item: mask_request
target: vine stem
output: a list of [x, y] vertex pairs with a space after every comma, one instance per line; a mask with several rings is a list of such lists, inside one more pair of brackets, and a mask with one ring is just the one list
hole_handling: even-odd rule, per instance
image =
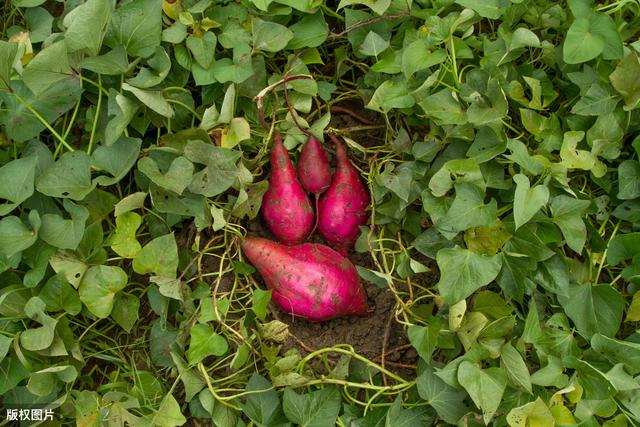
[[33, 108], [30, 104], [14, 91], [11, 92], [22, 105], [23, 105], [41, 122], [62, 145], [70, 151], [74, 153], [75, 149], [69, 145], [67, 141], [56, 131], [40, 113]]
[[288, 92], [287, 81], [285, 80], [283, 84], [285, 102], [287, 106], [289, 112], [296, 126], [304, 135], [309, 136], [309, 131], [300, 125], [297, 114], [290, 101], [288, 96]]
[[308, 355], [299, 362], [298, 369], [301, 372], [306, 364], [312, 359], [325, 353], [335, 352], [348, 355], [362, 362], [371, 366], [402, 384], [407, 385], [409, 382], [392, 372], [364, 357], [355, 352], [351, 346], [349, 346], [349, 351], [337, 346], [320, 349]]
[[257, 110], [259, 119], [261, 123], [265, 129], [270, 129], [270, 125], [266, 121], [264, 113], [264, 99], [268, 93], [272, 91], [280, 85], [290, 81], [301, 79], [313, 79], [312, 75], [304, 74], [295, 75], [289, 76], [284, 77], [278, 81], [262, 89], [253, 99], [256, 103]]
[[411, 10], [406, 10], [402, 12], [394, 15], [383, 15], [374, 17], [366, 20], [360, 21], [346, 28], [342, 31], [338, 33], [333, 33], [329, 35], [329, 38], [338, 38], [343, 36], [351, 31], [364, 26], [378, 22], [384, 20], [389, 20], [398, 19], [407, 16], [411, 14]]
[[[605, 263], [606, 258], [608, 250], [608, 246], [607, 249], [604, 250], [601, 261], [600, 261], [598, 270], [596, 276], [592, 279], [597, 283]], [[611, 241], [616, 235], [622, 221], [618, 221], [615, 226], [611, 236], [609, 240], [609, 244]]]

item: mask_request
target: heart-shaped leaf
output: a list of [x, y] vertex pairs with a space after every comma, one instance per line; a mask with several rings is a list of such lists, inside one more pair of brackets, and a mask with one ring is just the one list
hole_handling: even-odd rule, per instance
[[516, 187], [514, 201], [514, 217], [516, 229], [529, 221], [549, 200], [549, 189], [544, 185], [538, 185], [531, 188], [529, 180], [524, 174], [518, 174], [513, 177]]

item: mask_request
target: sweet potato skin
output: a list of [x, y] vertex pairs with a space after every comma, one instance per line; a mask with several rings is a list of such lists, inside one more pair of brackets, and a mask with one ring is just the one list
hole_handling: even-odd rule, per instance
[[279, 133], [276, 133], [270, 159], [271, 169], [271, 175], [269, 181], [269, 187], [262, 200], [262, 213], [268, 227], [278, 240], [285, 244], [291, 245], [304, 241], [309, 234], [314, 222], [314, 212], [309, 198], [297, 178], [287, 150], [283, 144]]
[[370, 198], [358, 172], [349, 160], [344, 145], [335, 137], [337, 165], [336, 171], [329, 189], [320, 197], [318, 209], [318, 230], [325, 240], [344, 255], [349, 247], [353, 246], [360, 232], [359, 227], [367, 223], [366, 209], [370, 203]]
[[325, 191], [331, 185], [331, 169], [327, 155], [320, 142], [315, 136], [310, 135], [302, 148], [297, 166], [298, 176], [302, 185], [308, 193], [319, 194]]
[[348, 259], [325, 245], [308, 243], [292, 246], [285, 246], [263, 238], [255, 237], [247, 237], [242, 241], [241, 246], [244, 253], [262, 276], [268, 289], [272, 289], [272, 301], [285, 312], [315, 322], [328, 320], [347, 315], [365, 315], [367, 311], [367, 299], [366, 292], [360, 281], [356, 268]]

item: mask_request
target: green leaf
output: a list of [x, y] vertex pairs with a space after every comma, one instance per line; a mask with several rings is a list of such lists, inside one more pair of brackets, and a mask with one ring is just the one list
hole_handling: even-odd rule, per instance
[[507, 143], [506, 139], [499, 135], [492, 129], [488, 126], [482, 126], [477, 133], [474, 141], [469, 148], [466, 155], [479, 163], [486, 162], [505, 152], [507, 148]]
[[87, 264], [77, 258], [76, 255], [66, 251], [58, 251], [57, 253], [50, 257], [49, 262], [55, 272], [63, 275], [68, 282], [77, 289], [84, 274], [88, 268]]
[[516, 229], [529, 221], [542, 207], [546, 205], [549, 199], [549, 190], [547, 186], [543, 185], [537, 185], [532, 188], [530, 186], [529, 180], [524, 174], [518, 174], [513, 177], [516, 187], [514, 201], [514, 217]]
[[464, 7], [472, 9], [482, 17], [492, 19], [499, 19], [502, 15], [504, 11], [508, 6], [508, 2], [504, 0], [481, 0], [477, 1], [469, 0], [455, 0], [456, 3]]
[[181, 426], [185, 424], [187, 420], [182, 413], [179, 404], [172, 394], [167, 394], [163, 400], [157, 412], [152, 415], [154, 422], [152, 423], [161, 427], [172, 427]]
[[17, 357], [9, 357], [0, 363], [0, 394], [6, 396], [7, 392], [13, 389], [23, 380], [30, 376], [31, 372], [27, 370]]
[[32, 373], [27, 385], [27, 389], [32, 393], [38, 396], [48, 396], [53, 390], [54, 392], [55, 383], [59, 380], [65, 383], [71, 383], [77, 378], [78, 372], [75, 367], [68, 365], [58, 365], [43, 369], [36, 372]]
[[98, 55], [108, 25], [110, 21], [113, 10], [114, 3], [107, 0], [89, 0], [73, 9], [64, 18], [63, 23], [66, 28], [64, 42], [70, 52], [85, 51], [88, 55], [93, 56]]
[[215, 356], [222, 356], [228, 351], [228, 343], [224, 337], [215, 333], [212, 327], [205, 324], [196, 324], [191, 329], [189, 349], [187, 353], [188, 361], [191, 366], [200, 362], [205, 358], [212, 355]]
[[466, 230], [472, 227], [487, 226], [491, 226], [495, 224], [497, 220], [497, 203], [494, 198], [487, 204], [484, 203], [484, 193], [480, 188], [473, 184], [465, 182], [455, 183], [456, 196], [445, 216], [441, 217], [435, 222], [435, 226], [443, 233], [455, 233]]
[[13, 67], [18, 51], [18, 44], [9, 42], [8, 41], [0, 40], [0, 88], [2, 89], [6, 88], [9, 84]]
[[323, 389], [301, 395], [288, 388], [284, 390], [283, 401], [283, 409], [285, 414], [289, 420], [301, 426], [308, 427], [323, 427], [335, 424], [341, 405], [341, 396], [339, 392], [335, 387], [328, 386]]
[[174, 116], [174, 110], [164, 97], [162, 91], [158, 90], [142, 90], [125, 83], [122, 84], [122, 89], [130, 92], [145, 105], [157, 113], [165, 117], [170, 118]]
[[410, 342], [423, 360], [427, 361], [431, 360], [432, 353], [435, 351], [439, 333], [442, 328], [442, 323], [436, 318], [432, 318], [427, 326], [409, 325], [407, 332], [408, 337]]
[[553, 221], [560, 229], [565, 239], [568, 246], [575, 251], [580, 253], [585, 243], [587, 231], [582, 216], [590, 204], [589, 200], [581, 200], [569, 197], [570, 196], [561, 195], [553, 198], [551, 202], [551, 209]]
[[[233, 208], [232, 215], [241, 218], [246, 216], [251, 219], [256, 218], [261, 209], [262, 199], [269, 186], [268, 181], [264, 180], [259, 182], [247, 185], [245, 189], [240, 191], [245, 191], [247, 195], [246, 200], [242, 201], [241, 202], [239, 197]], [[214, 231], [216, 227], [216, 216], [212, 207], [211, 213], [214, 218]], [[220, 211], [221, 218], [220, 219], [220, 224], [224, 225], [222, 211]]]
[[391, 0], [341, 0], [338, 6], [338, 9], [351, 5], [356, 4], [360, 4], [364, 5], [368, 7], [378, 15], [383, 15], [384, 13], [389, 7], [391, 3]]
[[24, 315], [42, 325], [41, 327], [27, 329], [20, 334], [20, 343], [24, 349], [31, 351], [37, 351], [44, 350], [52, 344], [55, 336], [55, 330], [58, 320], [45, 314], [46, 305], [41, 298], [34, 296], [27, 301], [24, 307]]
[[637, 107], [640, 102], [640, 82], [637, 76], [640, 75], [640, 61], [636, 52], [630, 49], [628, 54], [620, 61], [613, 72], [609, 75], [609, 79], [616, 91], [622, 95], [625, 103], [623, 108], [628, 111]]
[[505, 157], [511, 160], [528, 172], [533, 175], [539, 175], [545, 170], [545, 166], [537, 159], [530, 155], [526, 145], [519, 140], [509, 139], [507, 142], [507, 148], [511, 151], [511, 155], [505, 155]]
[[290, 27], [289, 28], [293, 33], [293, 37], [289, 42], [287, 46], [288, 49], [312, 48], [321, 46], [326, 39], [329, 33], [329, 28], [322, 12], [317, 12], [313, 14], [306, 15]]
[[128, 62], [127, 53], [124, 47], [118, 44], [115, 48], [100, 56], [93, 56], [85, 57], [80, 63], [80, 67], [99, 74], [108, 75], [123, 75], [127, 70], [129, 65]]
[[133, 0], [122, 4], [115, 11], [112, 16], [111, 24], [105, 38], [105, 43], [112, 48], [121, 45], [125, 47], [129, 56], [146, 58], [152, 55], [160, 44], [161, 40], [162, 20], [162, 1], [158, 0]]
[[186, 158], [181, 156], [175, 158], [171, 163], [166, 173], [162, 173], [154, 160], [150, 157], [145, 157], [138, 161], [138, 169], [148, 177], [153, 182], [159, 186], [172, 191], [180, 196], [189, 185], [193, 177], [194, 165]]
[[187, 36], [187, 26], [176, 20], [172, 25], [164, 29], [162, 33], [162, 41], [173, 44], [178, 44], [182, 42]]
[[127, 274], [120, 267], [103, 265], [89, 267], [84, 275], [80, 284], [79, 291], [80, 298], [89, 311], [97, 317], [103, 319], [109, 316], [113, 308], [115, 296], [120, 291], [127, 285], [128, 279]]
[[225, 148], [218, 147], [198, 141], [189, 141], [185, 148], [185, 156], [194, 163], [205, 164], [207, 167], [194, 175], [189, 190], [197, 194], [201, 194], [207, 197], [212, 197], [222, 193], [232, 186], [238, 177], [239, 173], [239, 169], [236, 165], [239, 158], [239, 152]]
[[617, 95], [611, 93], [609, 86], [598, 82], [599, 83], [594, 83], [572, 108], [572, 112], [576, 114], [591, 116], [599, 116], [608, 114], [614, 111], [619, 101], [620, 97]]
[[285, 421], [278, 394], [268, 380], [256, 373], [254, 373], [246, 384], [245, 391], [252, 392], [246, 395], [246, 401], [239, 405], [246, 416], [258, 425], [276, 425]]
[[233, 148], [241, 142], [249, 139], [251, 134], [250, 130], [250, 126], [247, 120], [242, 117], [232, 118], [227, 129], [222, 132], [221, 141], [221, 146], [225, 148]]
[[40, 51], [29, 63], [25, 69], [22, 76], [24, 82], [35, 95], [40, 95], [48, 89], [58, 83], [64, 82], [65, 80], [74, 79], [73, 72], [68, 59], [67, 45], [62, 40], [49, 46]]
[[136, 76], [127, 80], [130, 85], [143, 89], [150, 88], [159, 84], [167, 77], [171, 67], [171, 60], [164, 48], [158, 47], [153, 55], [146, 62], [149, 66], [149, 68], [145, 67], [141, 68]]
[[112, 250], [117, 254], [125, 258], [134, 258], [142, 248], [136, 237], [136, 233], [142, 222], [142, 217], [134, 212], [125, 212], [115, 218], [116, 225], [115, 232], [109, 240]]
[[72, 315], [77, 315], [82, 310], [82, 305], [77, 292], [66, 280], [62, 274], [57, 274], [49, 279], [39, 292], [39, 297], [45, 302], [48, 311], [60, 311], [62, 310]]
[[137, 112], [138, 108], [138, 104], [125, 96], [112, 90], [109, 96], [110, 105], [114, 103], [115, 116], [107, 124], [105, 131], [105, 145], [109, 146], [116, 142], [123, 134], [126, 128], [132, 120]]
[[267, 306], [271, 299], [272, 292], [270, 290], [266, 291], [258, 288], [253, 290], [252, 305], [252, 310], [256, 315], [259, 320], [264, 321], [266, 317], [267, 311]]
[[184, 289], [181, 281], [176, 278], [172, 277], [150, 276], [150, 281], [157, 284], [159, 292], [164, 296], [182, 301], [183, 297]]
[[128, 333], [131, 331], [138, 320], [140, 302], [137, 296], [122, 293], [118, 293], [115, 297], [113, 308], [110, 315], [112, 319]]
[[619, 189], [617, 197], [623, 200], [631, 200], [640, 197], [640, 164], [638, 161], [627, 159], [622, 162], [618, 167], [618, 181]]
[[495, 225], [489, 227], [483, 226], [472, 228], [465, 231], [464, 238], [465, 243], [468, 249], [476, 253], [491, 255], [495, 255], [505, 244], [510, 239], [511, 235], [507, 231], [499, 220]]
[[151, 359], [155, 365], [162, 367], [174, 367], [174, 363], [171, 356], [171, 351], [176, 347], [177, 331], [169, 325], [163, 326], [160, 318], [158, 318], [152, 324], [150, 336], [150, 344], [149, 348]]
[[0, 199], [4, 199], [10, 202], [0, 205], [0, 215], [4, 216], [10, 212], [33, 194], [37, 159], [35, 155], [11, 161], [0, 168], [0, 182], [2, 182], [2, 186], [0, 186]]
[[628, 308], [626, 313], [625, 322], [635, 322], [640, 321], [640, 291], [636, 291], [633, 296], [632, 300]]
[[459, 383], [466, 389], [473, 401], [482, 411], [485, 424], [489, 423], [500, 404], [506, 385], [506, 377], [504, 373], [501, 369], [493, 367], [493, 368], [482, 369], [474, 363], [467, 361], [463, 361], [459, 366], [457, 375]]
[[441, 274], [440, 280], [437, 284], [438, 289], [445, 302], [451, 305], [469, 296], [476, 290], [483, 286], [487, 285], [494, 280], [500, 271], [502, 263], [502, 257], [499, 255], [492, 256], [477, 254], [466, 249], [458, 248], [448, 248], [439, 250], [436, 258]]
[[129, 171], [135, 165], [141, 146], [142, 140], [138, 138], [123, 137], [111, 145], [107, 146], [101, 145], [92, 153], [92, 162], [94, 166], [107, 172], [114, 178], [99, 176], [96, 180], [100, 185], [107, 186], [112, 185], [122, 180]]
[[41, 223], [38, 213], [34, 209], [29, 216], [29, 221], [33, 229], [29, 229], [18, 217], [14, 216], [4, 217], [0, 222], [0, 255], [4, 256], [8, 258], [30, 247], [36, 242]]
[[118, 216], [122, 214], [133, 210], [143, 208], [147, 193], [143, 192], [135, 192], [121, 199], [114, 207], [114, 216]]
[[285, 26], [272, 22], [262, 20], [258, 18], [254, 18], [252, 21], [252, 37], [254, 50], [263, 50], [269, 52], [277, 52], [283, 50], [294, 36], [294, 33]]
[[[41, 131], [45, 129], [45, 125], [28, 109], [26, 104], [39, 113], [46, 122], [52, 123], [60, 116], [72, 108], [80, 96], [82, 90], [78, 79], [74, 77], [62, 80], [50, 86], [43, 92], [37, 95], [33, 94], [20, 79], [11, 82], [12, 93], [4, 90], [0, 91], [0, 100], [5, 104], [0, 111], [0, 125], [4, 126], [8, 137], [18, 142], [24, 142], [37, 136]], [[21, 97], [23, 102], [19, 101], [15, 95]]]
[[402, 402], [402, 398], [399, 394], [393, 404], [389, 409], [384, 420], [385, 422], [384, 427], [421, 427], [428, 424], [429, 421], [432, 421], [430, 417], [425, 413], [424, 409], [413, 407], [407, 408], [403, 408], [401, 402]]
[[540, 41], [537, 35], [532, 31], [526, 28], [522, 27], [518, 27], [513, 33], [509, 45], [509, 50], [513, 50], [518, 49], [524, 47], [540, 47]]
[[178, 253], [177, 246], [173, 233], [158, 237], [152, 240], [143, 247], [134, 258], [132, 265], [135, 272], [139, 274], [143, 274], [154, 273], [158, 276], [165, 277], [175, 277], [178, 265]]
[[603, 39], [591, 29], [591, 23], [590, 18], [578, 17], [571, 25], [567, 32], [563, 47], [563, 60], [569, 64], [577, 64], [591, 60], [601, 54], [604, 48], [605, 44]]
[[465, 114], [460, 106], [457, 98], [450, 89], [443, 89], [433, 94], [428, 96], [418, 103], [422, 108], [425, 114], [429, 117], [433, 118], [437, 124], [446, 125], [450, 125], [463, 124], [466, 119]]
[[502, 350], [500, 356], [501, 365], [503, 368], [511, 385], [532, 394], [532, 386], [529, 371], [525, 362], [520, 353], [508, 342], [502, 347]]
[[446, 61], [446, 54], [444, 50], [440, 49], [433, 51], [429, 50], [429, 46], [424, 39], [419, 39], [414, 41], [402, 50], [402, 70], [406, 79], [409, 79], [415, 72], [423, 70], [440, 63]]
[[542, 399], [539, 397], [534, 401], [512, 409], [507, 415], [507, 422], [512, 427], [541, 426], [546, 426], [555, 425], [556, 422], [551, 412]]
[[377, 58], [379, 54], [386, 50], [390, 45], [389, 41], [384, 39], [380, 35], [373, 31], [369, 31], [369, 32], [362, 43], [359, 48], [360, 53], [366, 56], [373, 56]]
[[625, 300], [615, 288], [607, 284], [601, 285], [584, 284], [582, 285], [574, 285], [569, 288], [568, 297], [560, 298], [560, 302], [569, 318], [573, 321], [579, 333], [588, 340], [595, 334], [599, 333], [606, 336], [614, 337], [620, 326], [625, 306]]
[[42, 226], [40, 232], [40, 236], [44, 241], [57, 248], [75, 250], [80, 243], [85, 232], [85, 224], [90, 215], [88, 209], [83, 206], [75, 204], [66, 198], [63, 203], [64, 208], [70, 215], [72, 219], [65, 219], [56, 214], [45, 214], [42, 218]]
[[462, 390], [451, 387], [436, 375], [432, 367], [428, 367], [416, 378], [418, 392], [421, 398], [434, 408], [439, 416], [446, 422], [450, 424], [455, 424], [469, 409], [465, 403], [466, 393]]
[[194, 58], [200, 66], [206, 69], [210, 66], [214, 59], [215, 49], [217, 42], [217, 38], [213, 32], [208, 31], [201, 37], [197, 37], [191, 34], [186, 41], [186, 45], [192, 53]]
[[415, 102], [414, 98], [410, 95], [406, 81], [402, 80], [397, 81], [393, 80], [385, 80], [375, 91], [366, 107], [375, 111], [386, 112], [398, 108], [409, 108], [413, 106]]
[[635, 342], [626, 341], [608, 337], [596, 332], [591, 339], [591, 344], [594, 350], [600, 353], [614, 364], [622, 363], [631, 375], [637, 375], [640, 371], [640, 344]]
[[43, 194], [54, 197], [69, 198], [75, 200], [82, 200], [92, 191], [95, 186], [91, 181], [91, 159], [84, 151], [66, 152], [54, 163], [45, 170], [43, 174], [38, 177], [36, 181], [36, 189]]
[[616, 235], [609, 243], [607, 249], [607, 263], [613, 266], [620, 264], [623, 261], [637, 256], [640, 252], [640, 232], [636, 232], [634, 233], [628, 233], [620, 235]]

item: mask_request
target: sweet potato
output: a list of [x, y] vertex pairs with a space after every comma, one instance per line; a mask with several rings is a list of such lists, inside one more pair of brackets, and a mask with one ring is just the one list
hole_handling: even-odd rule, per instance
[[297, 166], [298, 176], [301, 183], [307, 192], [315, 194], [317, 196], [326, 190], [331, 185], [331, 168], [326, 153], [322, 147], [320, 142], [314, 135], [310, 135], [303, 146]]
[[281, 309], [287, 313], [302, 317], [311, 321], [322, 321], [348, 315], [365, 315], [367, 311], [367, 302], [366, 291], [360, 282], [356, 268], [348, 259], [325, 245], [308, 243], [292, 246], [285, 246], [263, 238], [255, 237], [246, 237], [241, 244], [242, 250], [262, 276], [268, 289], [272, 289], [272, 300]]
[[309, 234], [314, 222], [314, 212], [309, 198], [297, 178], [288, 153], [282, 142], [280, 134], [276, 132], [270, 160], [271, 168], [271, 175], [269, 181], [269, 187], [263, 198], [262, 205], [262, 213], [267, 225], [272, 232], [283, 244], [296, 244], [302, 242]]
[[336, 146], [336, 152], [337, 168], [330, 187], [320, 198], [318, 209], [318, 230], [327, 242], [345, 255], [348, 248], [353, 246], [359, 234], [359, 227], [367, 222], [366, 210], [370, 202], [370, 198], [367, 190], [362, 181], [358, 172], [348, 159], [345, 147], [336, 137], [331, 136]]

